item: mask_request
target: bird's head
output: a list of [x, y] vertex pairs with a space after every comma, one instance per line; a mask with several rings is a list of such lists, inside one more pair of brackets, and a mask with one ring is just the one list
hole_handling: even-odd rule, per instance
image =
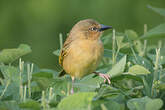
[[103, 31], [108, 30], [106, 29], [110, 29], [113, 27], [109, 26], [106, 26], [102, 24], [100, 24], [96, 21], [92, 19], [87, 19], [79, 21], [77, 24], [75, 24], [70, 33], [70, 36], [72, 33], [72, 36], [79, 37], [87, 39], [98, 39]]

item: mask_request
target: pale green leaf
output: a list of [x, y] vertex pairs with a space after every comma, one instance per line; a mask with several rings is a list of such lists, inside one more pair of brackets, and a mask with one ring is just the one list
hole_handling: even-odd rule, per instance
[[154, 99], [146, 103], [146, 110], [160, 110], [160, 109], [163, 105], [163, 101], [160, 99]]
[[135, 31], [131, 30], [126, 30], [125, 33], [130, 40], [136, 40], [138, 37], [137, 33]]
[[150, 74], [150, 71], [148, 70], [144, 67], [140, 65], [135, 65], [131, 67], [130, 66], [128, 73], [137, 75], [141, 75]]
[[126, 63], [126, 54], [120, 61], [116, 63], [112, 69], [107, 72], [107, 74], [108, 74], [112, 77], [122, 74], [123, 70], [124, 71]]
[[[161, 24], [154, 28], [150, 30], [143, 35], [142, 35], [140, 39], [148, 39], [154, 38], [158, 40], [158, 38], [165, 38], [165, 23], [163, 24]], [[153, 40], [154, 39], [152, 39], [152, 40]]]
[[138, 98], [134, 98], [130, 99], [127, 103], [127, 105], [129, 109], [130, 110], [158, 110], [162, 107], [163, 103], [161, 99], [152, 99], [146, 96], [147, 97]]
[[19, 106], [20, 108], [34, 110], [41, 110], [41, 106], [40, 103], [36, 102], [38, 101], [30, 100], [26, 100], [26, 102], [20, 103]]
[[80, 93], [76, 93], [65, 98], [59, 103], [58, 108], [60, 110], [89, 110], [87, 109], [91, 106], [91, 102], [93, 98], [96, 94], [95, 92], [82, 92]]
[[31, 46], [29, 46], [25, 44], [20, 44], [18, 48], [8, 49], [3, 49], [0, 53], [0, 62], [5, 63], [6, 64], [11, 63], [22, 56], [23, 56], [31, 52], [32, 51], [30, 47]]
[[0, 101], [0, 110], [21, 110], [18, 105], [18, 102], [13, 100], [9, 100], [11, 101]]

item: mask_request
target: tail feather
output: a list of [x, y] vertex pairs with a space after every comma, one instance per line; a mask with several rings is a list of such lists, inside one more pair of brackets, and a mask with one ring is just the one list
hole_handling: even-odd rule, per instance
[[66, 73], [63, 69], [59, 74], [58, 76], [61, 77], [65, 75]]

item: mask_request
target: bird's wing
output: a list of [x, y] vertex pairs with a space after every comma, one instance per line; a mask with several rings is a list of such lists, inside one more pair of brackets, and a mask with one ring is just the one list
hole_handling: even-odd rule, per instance
[[62, 67], [63, 66], [63, 62], [64, 58], [68, 55], [69, 51], [69, 49], [70, 45], [73, 40], [72, 39], [68, 37], [66, 40], [60, 53], [59, 59], [59, 63]]

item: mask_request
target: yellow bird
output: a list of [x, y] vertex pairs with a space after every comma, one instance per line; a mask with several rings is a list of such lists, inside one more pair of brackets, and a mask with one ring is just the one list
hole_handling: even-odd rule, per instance
[[[111, 26], [107, 26], [100, 24], [96, 21], [91, 19], [80, 20], [77, 24], [74, 25], [69, 34], [69, 35], [64, 43], [64, 44], [59, 57], [59, 62], [61, 66], [62, 66], [64, 70], [61, 72], [59, 76], [63, 76], [66, 73], [70, 75], [72, 79], [72, 83], [73, 83], [75, 78], [81, 78], [89, 74], [94, 73], [105, 79], [104, 81], [108, 81], [110, 84], [109, 75], [96, 72], [95, 71], [100, 62], [103, 55], [104, 50], [103, 45], [100, 39], [100, 37], [103, 31], [108, 29], [112, 28]], [[72, 88], [71, 93], [73, 93], [73, 84], [72, 84]]]

